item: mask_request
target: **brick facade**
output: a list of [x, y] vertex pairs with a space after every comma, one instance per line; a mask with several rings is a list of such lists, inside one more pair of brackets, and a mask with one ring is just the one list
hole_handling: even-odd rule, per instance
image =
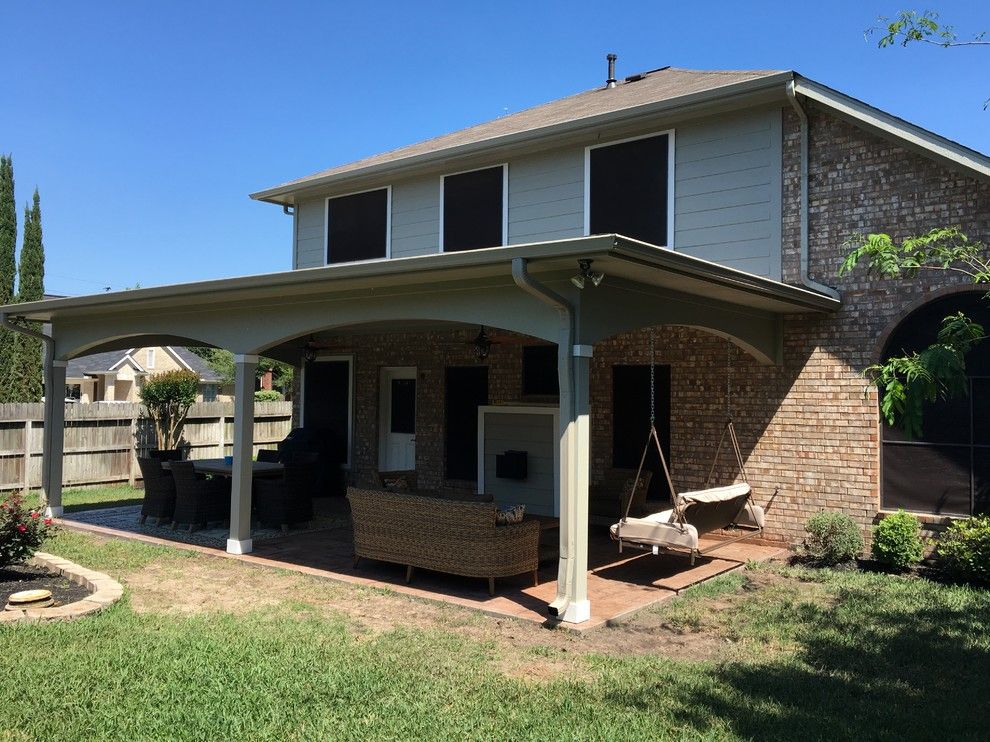
[[[778, 367], [761, 366], [740, 350], [733, 350], [733, 415], [758, 502], [765, 503], [776, 487], [780, 489], [768, 516], [768, 536], [790, 541], [801, 538], [806, 517], [823, 508], [844, 510], [866, 527], [875, 520], [879, 507], [879, 429], [875, 392], [865, 390], [861, 370], [876, 359], [884, 333], [912, 306], [962, 281], [951, 275], [927, 275], [916, 281], [884, 281], [868, 278], [862, 269], [840, 280], [836, 277], [847, 238], [854, 233], [884, 231], [902, 237], [946, 225], [958, 225], [974, 239], [990, 239], [990, 187], [812, 108], [809, 206], [811, 276], [842, 291], [843, 307], [835, 316], [793, 316], [784, 321], [784, 363]], [[352, 481], [368, 484], [377, 466], [379, 373], [382, 366], [418, 367], [417, 460], [420, 487], [434, 488], [443, 483], [443, 387], [445, 366], [476, 365], [470, 341], [476, 330], [370, 335], [340, 338], [340, 352], [354, 353], [356, 416]], [[674, 480], [679, 489], [702, 487], [725, 418], [726, 340], [686, 327], [657, 327], [657, 362], [671, 365], [671, 455]], [[592, 369], [592, 481], [611, 465], [611, 366], [649, 362], [648, 333], [640, 331], [617, 336], [596, 345]], [[786, 282], [799, 283], [799, 132], [796, 114], [784, 110], [783, 237], [783, 275]], [[490, 401], [495, 404], [520, 401], [522, 370], [520, 345], [497, 345], [488, 360]], [[718, 468], [721, 481], [735, 477], [735, 466], [726, 455]]]

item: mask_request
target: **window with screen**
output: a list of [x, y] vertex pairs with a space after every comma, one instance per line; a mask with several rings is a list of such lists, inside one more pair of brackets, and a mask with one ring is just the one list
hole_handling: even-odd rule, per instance
[[[881, 504], [883, 508], [949, 515], [964, 515], [990, 513], [990, 369], [990, 344], [983, 342], [976, 345], [966, 356], [967, 394], [924, 406], [921, 437], [910, 439], [898, 428], [882, 424], [882, 459]], [[967, 292], [932, 301], [911, 314], [893, 332], [884, 350], [884, 359], [923, 350], [935, 341], [943, 318], [960, 311], [984, 327], [990, 326], [990, 303], [983, 298], [983, 292]]]
[[522, 390], [524, 396], [559, 396], [558, 356], [557, 346], [552, 345], [523, 346], [522, 365], [523, 369]]
[[331, 264], [383, 258], [387, 257], [389, 192], [387, 188], [327, 199], [327, 262]]
[[660, 246], [668, 246], [668, 225], [669, 141], [669, 134], [661, 134], [608, 145], [593, 147], [588, 150], [588, 178], [589, 200], [588, 230], [591, 235], [615, 233]]
[[443, 178], [443, 203], [442, 246], [444, 252], [461, 251], [500, 246], [504, 243], [503, 225], [504, 217], [504, 166], [498, 166], [449, 176]]

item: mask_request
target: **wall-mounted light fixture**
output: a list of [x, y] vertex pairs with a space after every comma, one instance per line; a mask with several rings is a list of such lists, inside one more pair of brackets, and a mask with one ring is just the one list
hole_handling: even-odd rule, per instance
[[572, 284], [579, 289], [584, 289], [587, 281], [590, 281], [594, 287], [598, 287], [605, 278], [605, 274], [601, 272], [592, 270], [591, 267], [593, 261], [588, 259], [582, 259], [578, 261], [579, 267], [579, 273], [570, 279]]

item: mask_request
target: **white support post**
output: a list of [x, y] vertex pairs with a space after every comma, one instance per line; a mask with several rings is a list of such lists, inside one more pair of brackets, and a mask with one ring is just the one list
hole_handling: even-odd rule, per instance
[[230, 534], [227, 544], [227, 552], [235, 554], [244, 554], [252, 551], [251, 528], [251, 498], [254, 420], [254, 380], [259, 356], [238, 354], [234, 356], [235, 368], [234, 421], [233, 432], [233, 461], [230, 520]]
[[62, 497], [62, 485], [65, 409], [64, 395], [67, 361], [52, 360], [46, 382], [44, 434], [42, 472], [44, 501], [46, 505], [45, 514], [49, 517], [59, 517], [63, 516]]

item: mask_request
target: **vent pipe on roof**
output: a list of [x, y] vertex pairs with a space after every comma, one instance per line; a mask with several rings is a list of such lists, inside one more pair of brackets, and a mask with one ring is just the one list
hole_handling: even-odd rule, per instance
[[608, 70], [608, 78], [606, 81], [606, 89], [615, 88], [617, 81], [615, 75], [615, 63], [617, 59], [617, 55], [613, 53], [607, 54]]

